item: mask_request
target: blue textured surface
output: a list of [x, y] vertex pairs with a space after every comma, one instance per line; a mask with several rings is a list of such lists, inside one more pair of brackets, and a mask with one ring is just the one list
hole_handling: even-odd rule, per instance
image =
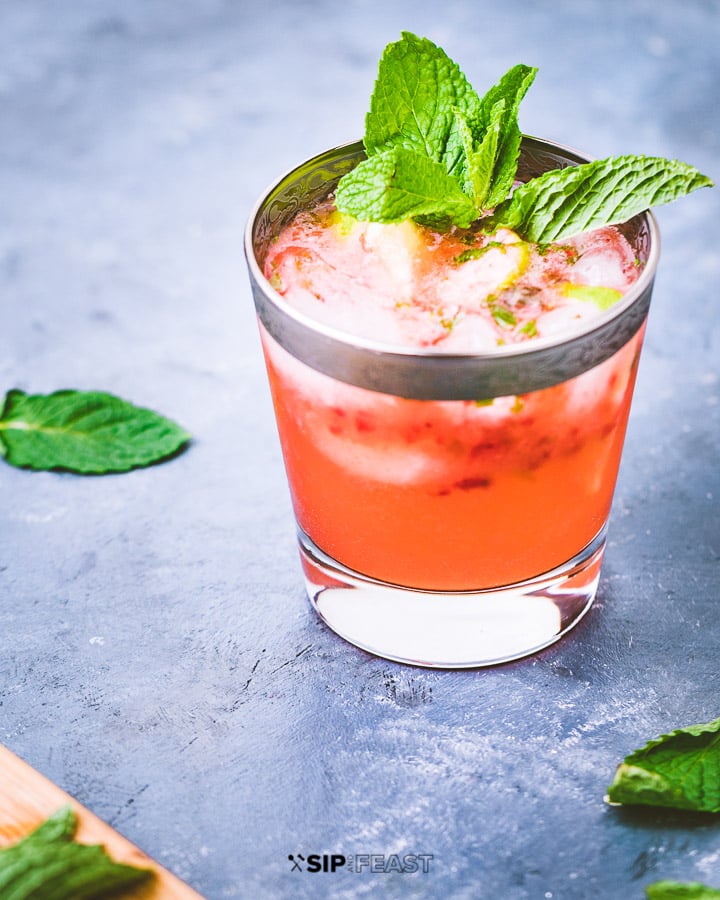
[[[39, 392], [68, 387], [109, 390], [175, 418], [196, 435], [189, 452], [165, 465], [120, 476], [90, 478], [0, 469], [0, 740], [212, 900], [223, 898], [642, 898], [644, 884], [662, 877], [720, 884], [720, 825], [716, 819], [612, 809], [602, 799], [616, 765], [625, 754], [663, 731], [719, 716], [720, 446], [719, 193], [706, 190], [659, 211], [663, 250], [597, 604], [570, 637], [534, 658], [492, 670], [454, 673], [411, 669], [374, 659], [344, 644], [318, 622], [304, 600], [289, 504], [241, 249], [244, 223], [254, 199], [278, 174], [320, 150], [359, 136], [381, 49], [405, 28], [433, 38], [457, 60], [480, 91], [518, 60], [541, 68], [521, 114], [522, 129], [601, 156], [632, 151], [685, 159], [719, 180], [720, 7], [714, 2], [519, 2], [250, 2], [143, 0], [6, 0], [0, 8], [0, 385]], [[292, 873], [288, 854], [433, 854], [429, 874]]]

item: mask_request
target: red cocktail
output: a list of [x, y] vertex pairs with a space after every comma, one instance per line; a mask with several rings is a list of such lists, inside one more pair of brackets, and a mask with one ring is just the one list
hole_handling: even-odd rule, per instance
[[[299, 533], [308, 594], [324, 619], [345, 638], [380, 655], [426, 665], [477, 666], [522, 656], [557, 639], [582, 616], [594, 597], [656, 263], [657, 245], [652, 217], [638, 216], [620, 230], [553, 248], [529, 247], [507, 232], [484, 237], [458, 232], [446, 247], [420, 228], [424, 250], [405, 234], [391, 252], [378, 251], [386, 273], [365, 258], [348, 279], [331, 247], [334, 240], [352, 261], [352, 241], [371, 249], [376, 236], [329, 217], [323, 204], [337, 180], [362, 154], [357, 144], [326, 153], [287, 175], [263, 200], [249, 226], [247, 250], [279, 432]], [[570, 151], [525, 138], [519, 173], [522, 178], [581, 159]], [[482, 303], [467, 285], [485, 277]], [[297, 209], [314, 210], [309, 219], [296, 219]], [[582, 290], [600, 288], [589, 301]]]
[[608, 361], [574, 379], [542, 390], [487, 402], [411, 400], [347, 385], [316, 372], [287, 353], [265, 331], [263, 341], [285, 463], [298, 525], [316, 546], [342, 565], [384, 582], [435, 591], [464, 591], [499, 587], [545, 574], [580, 553], [603, 529], [608, 516], [623, 443], [641, 341], [640, 331]]

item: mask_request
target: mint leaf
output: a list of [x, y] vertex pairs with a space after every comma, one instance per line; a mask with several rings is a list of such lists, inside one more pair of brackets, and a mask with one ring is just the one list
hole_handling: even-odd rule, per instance
[[44, 900], [101, 900], [133, 888], [153, 877], [153, 871], [114, 862], [100, 845], [79, 844], [73, 841], [77, 822], [76, 815], [70, 807], [63, 807], [28, 836], [12, 846], [0, 850], [0, 896], [5, 900], [29, 900], [40, 897]]
[[475, 208], [470, 198], [465, 195], [454, 178], [446, 173], [441, 164], [413, 151], [396, 146], [364, 161], [341, 179], [336, 189], [335, 204], [340, 212], [348, 213], [359, 219], [385, 223], [399, 222], [411, 217], [431, 216], [440, 217], [447, 216], [463, 227], [469, 226], [476, 216]]
[[527, 240], [540, 243], [559, 240], [606, 225], [623, 222], [650, 207], [669, 202], [701, 187], [712, 186], [712, 181], [696, 169], [682, 162], [655, 157], [629, 155], [608, 158], [581, 165], [550, 171], [518, 187], [510, 198], [497, 207], [492, 218], [495, 225], [511, 228]]
[[86, 474], [121, 472], [154, 463], [173, 455], [189, 441], [191, 436], [177, 424], [148, 409], [137, 407], [113, 395], [101, 392], [59, 391], [49, 395], [29, 395], [19, 390], [12, 390], [7, 393], [0, 415], [0, 452], [11, 465], [42, 470], [63, 469]]
[[708, 886], [698, 882], [691, 882], [683, 883], [664, 880], [646, 886], [645, 891], [648, 900], [720, 900], [720, 890]]
[[648, 805], [714, 813], [720, 812], [720, 718], [710, 723], [682, 728], [662, 736], [626, 757], [617, 770], [613, 781], [608, 790], [608, 798], [612, 802], [630, 805]]
[[[479, 132], [481, 136], [492, 128], [497, 128], [499, 138], [494, 163], [493, 175], [488, 192], [480, 207], [486, 209], [495, 206], [506, 199], [513, 185], [517, 169], [522, 135], [517, 121], [520, 104], [536, 75], [538, 69], [520, 64], [510, 69], [495, 86], [490, 89], [482, 99], [479, 120]], [[502, 105], [498, 121], [498, 108], [501, 101]]]
[[413, 150], [436, 162], [442, 162], [446, 172], [453, 172], [462, 151], [461, 141], [454, 128], [455, 109], [469, 115], [479, 111], [479, 99], [460, 69], [443, 50], [427, 39], [403, 31], [401, 40], [387, 46], [379, 63], [378, 74], [366, 120], [364, 143], [368, 157], [396, 145]]
[[475, 206], [478, 210], [485, 208], [492, 190], [494, 171], [497, 160], [501, 126], [505, 105], [504, 100], [499, 100], [493, 108], [490, 120], [478, 144], [476, 145], [473, 126], [461, 113], [457, 113], [457, 125], [462, 141], [466, 163], [465, 168], [465, 182], [464, 189], [473, 199]]

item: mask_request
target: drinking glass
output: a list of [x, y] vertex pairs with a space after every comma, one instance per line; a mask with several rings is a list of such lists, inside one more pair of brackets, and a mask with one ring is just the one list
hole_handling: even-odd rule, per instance
[[[640, 277], [617, 303], [595, 318], [582, 320], [574, 332], [505, 345], [490, 353], [443, 353], [441, 349], [392, 346], [323, 324], [292, 308], [262, 273], [269, 245], [300, 209], [310, 208], [331, 194], [339, 178], [365, 157], [360, 142], [322, 152], [285, 175], [262, 195], [247, 224], [245, 250], [286, 471], [297, 524], [300, 557], [309, 600], [328, 626], [352, 644], [381, 657], [421, 666], [463, 668], [497, 664], [531, 654], [559, 639], [583, 617], [595, 598], [618, 469], [659, 251], [658, 227], [649, 212], [619, 226], [636, 254]], [[524, 137], [517, 178], [524, 181], [553, 169], [588, 161], [576, 151], [538, 138]]]

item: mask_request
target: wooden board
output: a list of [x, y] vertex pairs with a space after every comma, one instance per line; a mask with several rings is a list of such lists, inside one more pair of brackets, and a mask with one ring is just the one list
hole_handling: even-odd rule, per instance
[[131, 893], [133, 900], [203, 900], [202, 896], [151, 859], [133, 844], [6, 748], [0, 745], [0, 847], [10, 845], [25, 836], [61, 806], [70, 804], [78, 815], [77, 840], [84, 843], [102, 844], [113, 859], [119, 862], [150, 868], [156, 873], [156, 878], [149, 884]]

